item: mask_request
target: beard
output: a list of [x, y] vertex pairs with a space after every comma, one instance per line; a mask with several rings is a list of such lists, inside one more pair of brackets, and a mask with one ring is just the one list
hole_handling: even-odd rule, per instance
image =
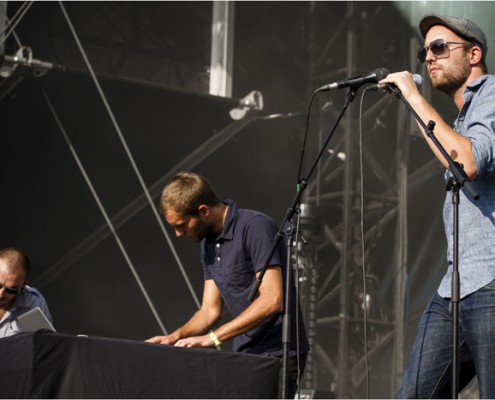
[[457, 64], [452, 64], [445, 66], [441, 68], [442, 73], [440, 76], [434, 75], [436, 76], [431, 77], [432, 84], [434, 88], [445, 93], [450, 96], [451, 96], [460, 88], [464, 85], [469, 76], [471, 72], [471, 66], [467, 63], [461, 63]]
[[201, 219], [198, 219], [193, 231], [192, 230], [188, 236], [188, 238], [194, 241], [195, 242], [200, 242], [207, 236], [212, 233], [212, 226], [208, 223], [203, 222]]

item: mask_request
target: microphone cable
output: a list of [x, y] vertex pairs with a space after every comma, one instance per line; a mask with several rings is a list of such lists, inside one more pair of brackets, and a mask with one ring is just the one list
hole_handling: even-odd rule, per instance
[[[296, 301], [294, 302], [295, 306], [296, 331], [297, 377], [298, 387], [296, 395], [297, 399], [301, 398], [301, 373], [299, 351], [300, 338], [299, 337], [299, 295], [300, 297], [299, 288], [299, 252], [297, 242], [298, 244], [300, 217], [300, 209], [296, 212], [297, 220], [295, 231], [295, 238], [293, 242], [295, 243], [295, 265], [294, 272], [295, 293]], [[317, 94], [323, 90], [320, 88], [312, 92], [307, 108], [303, 141], [301, 150], [299, 166], [297, 176], [297, 183], [296, 188], [299, 193], [301, 183], [303, 178], [302, 175], [302, 171], [308, 135], [311, 109], [314, 100]], [[291, 264], [289, 258], [288, 265]], [[303, 241], [306, 243], [303, 237]]]
[[[300, 209], [296, 214], [297, 223], [294, 231], [295, 235], [293, 242], [295, 245], [295, 252], [294, 257], [295, 265], [293, 269], [294, 271], [295, 296], [294, 307], [296, 331], [296, 352], [297, 374], [297, 378], [298, 386], [296, 394], [297, 399], [301, 399], [301, 374], [299, 348], [300, 348], [299, 327], [300, 322], [299, 319], [299, 278], [300, 280], [299, 271], [299, 254], [298, 243], [300, 220]], [[306, 116], [303, 140], [297, 177], [296, 191], [299, 192], [301, 182], [303, 177], [301, 176], [308, 135], [311, 107], [316, 95], [320, 90], [318, 89], [312, 93], [307, 109]], [[291, 264], [290, 257], [287, 261], [289, 267]], [[287, 270], [287, 274], [291, 273]], [[290, 278], [288, 274], [287, 279]]]
[[[363, 291], [363, 297], [362, 301], [363, 309], [363, 330], [364, 350], [366, 385], [366, 398], [370, 398], [369, 354], [368, 349], [368, 299], [367, 295], [368, 293], [365, 254], [364, 212], [364, 173], [363, 150], [363, 130], [362, 126], [363, 106], [365, 95], [368, 91], [376, 91], [378, 87], [377, 84], [366, 86], [364, 91], [361, 95], [359, 105], [358, 117], [359, 125], [358, 129], [359, 133], [359, 163], [360, 185], [360, 231], [361, 241], [362, 263]], [[303, 163], [308, 135], [311, 108], [315, 97], [318, 92], [325, 91], [322, 86], [312, 93], [308, 106], [306, 115], [305, 128], [298, 172], [297, 185], [298, 192], [303, 178], [301, 175]], [[296, 270], [298, 262], [296, 253]], [[295, 231], [297, 236], [298, 230]]]
[[[367, 287], [366, 276], [364, 226], [364, 185], [363, 181], [364, 171], [363, 161], [362, 140], [362, 112], [364, 97], [366, 92], [374, 89], [369, 85], [361, 95], [359, 106], [359, 150], [360, 174], [360, 228], [361, 242], [362, 260], [363, 288], [363, 311], [364, 345], [366, 376], [366, 398], [369, 398], [370, 393], [369, 380], [369, 357], [367, 345], [367, 321], [368, 317], [367, 312]], [[301, 176], [308, 135], [311, 109], [314, 100], [317, 94], [324, 90], [320, 87], [312, 93], [307, 109], [303, 141], [300, 158], [297, 181], [297, 190], [299, 191], [299, 186], [303, 177]], [[298, 262], [296, 254], [296, 271]], [[298, 231], [296, 230], [296, 235]]]
[[301, 177], [303, 164], [307, 141], [309, 128], [310, 115], [312, 104], [316, 96], [316, 94], [322, 91], [320, 87], [312, 93], [307, 109], [303, 141], [301, 152], [298, 172], [297, 177], [297, 189], [299, 192], [299, 185], [303, 177]]
[[363, 130], [362, 126], [363, 106], [365, 94], [371, 89], [368, 86], [361, 95], [359, 105], [358, 114], [359, 128], [358, 126], [359, 150], [359, 163], [360, 185], [360, 229], [361, 241], [362, 263], [363, 289], [363, 297], [362, 301], [363, 307], [363, 329], [364, 351], [366, 374], [365, 372], [366, 380], [366, 399], [370, 398], [369, 366], [368, 342], [367, 333], [368, 308], [367, 299], [367, 280], [366, 276], [365, 247], [364, 220], [364, 173], [363, 150]]
[[360, 228], [361, 242], [362, 262], [363, 292], [362, 302], [363, 310], [363, 330], [364, 352], [366, 375], [366, 398], [370, 399], [370, 387], [369, 364], [368, 337], [368, 290], [366, 268], [366, 259], [364, 218], [364, 172], [363, 149], [363, 129], [362, 125], [363, 115], [363, 104], [366, 93], [377, 90], [377, 85], [368, 85], [361, 95], [359, 104], [358, 117], [359, 164], [360, 186]]
[[[296, 335], [296, 352], [297, 374], [297, 381], [298, 385], [297, 392], [295, 398], [300, 400], [301, 396], [301, 387], [300, 383], [301, 379], [300, 356], [300, 348], [299, 325], [300, 324], [299, 317], [299, 282], [300, 278], [299, 271], [299, 249], [298, 242], [299, 234], [300, 218], [300, 214], [298, 211], [296, 221], [297, 221], [295, 230], [294, 231], [295, 235], [294, 239], [295, 249], [295, 264], [294, 273], [295, 295], [294, 307], [293, 311], [295, 314], [295, 323], [296, 327], [295, 331]], [[287, 279], [289, 279], [289, 271], [287, 271]], [[288, 259], [288, 266], [292, 265]]]

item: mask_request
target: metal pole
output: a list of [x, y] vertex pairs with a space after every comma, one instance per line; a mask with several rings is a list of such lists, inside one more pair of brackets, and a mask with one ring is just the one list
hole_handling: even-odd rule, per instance
[[395, 305], [394, 310], [394, 340], [392, 377], [391, 382], [391, 397], [394, 397], [401, 381], [401, 373], [404, 362], [403, 358], [404, 346], [405, 298], [408, 237], [407, 232], [407, 212], [408, 176], [407, 159], [406, 155], [409, 142], [410, 122], [406, 120], [406, 112], [403, 107], [399, 107], [398, 113], [397, 132], [397, 160], [398, 168], [397, 172], [398, 188], [398, 216], [396, 228], [397, 230], [397, 247], [395, 257], [396, 261], [394, 301]]

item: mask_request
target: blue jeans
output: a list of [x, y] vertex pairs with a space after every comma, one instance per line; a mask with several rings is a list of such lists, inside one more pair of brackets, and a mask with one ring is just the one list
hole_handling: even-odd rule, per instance
[[[452, 362], [452, 332], [451, 303], [450, 299], [444, 299], [435, 293], [421, 318], [418, 333], [402, 378], [402, 384], [397, 395], [398, 398], [451, 398], [452, 374], [451, 366]], [[459, 390], [469, 383], [472, 377], [477, 376], [480, 398], [495, 398], [495, 280], [488, 285], [462, 299], [459, 306]]]

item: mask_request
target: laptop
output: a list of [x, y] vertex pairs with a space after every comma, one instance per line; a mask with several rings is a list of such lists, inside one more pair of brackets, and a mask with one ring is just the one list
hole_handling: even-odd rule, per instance
[[40, 329], [46, 329], [54, 332], [56, 331], [50, 322], [39, 307], [37, 307], [29, 311], [18, 317], [18, 322], [23, 331], [36, 331]]

